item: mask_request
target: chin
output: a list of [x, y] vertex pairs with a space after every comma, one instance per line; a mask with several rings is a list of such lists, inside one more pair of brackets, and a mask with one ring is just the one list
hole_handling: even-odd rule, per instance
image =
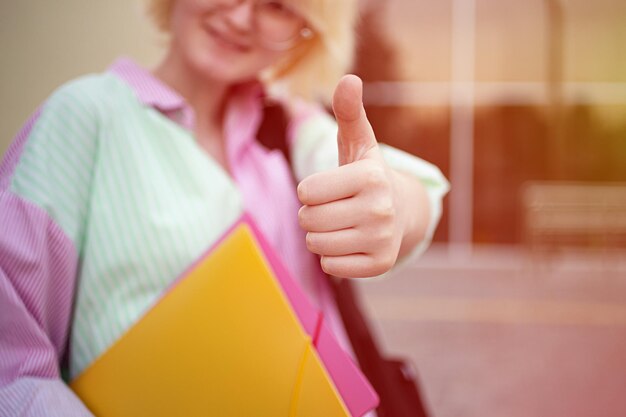
[[238, 72], [228, 68], [213, 68], [215, 67], [203, 70], [203, 74], [208, 78], [215, 81], [220, 81], [227, 84], [237, 84], [259, 78], [258, 77], [258, 73], [254, 72]]
[[222, 57], [210, 50], [208, 53], [194, 53], [190, 58], [191, 64], [194, 69], [205, 78], [215, 81], [219, 81], [229, 84], [235, 84], [258, 78], [263, 67], [258, 67], [249, 63], [244, 60], [226, 57]]

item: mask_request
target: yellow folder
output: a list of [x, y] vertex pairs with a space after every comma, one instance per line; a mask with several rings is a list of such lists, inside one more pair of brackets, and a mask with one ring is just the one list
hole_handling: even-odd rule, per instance
[[350, 416], [349, 412], [318, 356], [309, 336], [302, 328], [260, 250], [248, 225], [242, 222], [207, 256], [200, 261], [135, 325], [70, 385], [95, 415], [101, 417], [219, 416], [236, 417], [266, 416], [277, 417]]

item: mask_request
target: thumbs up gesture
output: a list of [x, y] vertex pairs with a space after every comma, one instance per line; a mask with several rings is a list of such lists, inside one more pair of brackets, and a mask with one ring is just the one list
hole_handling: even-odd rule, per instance
[[354, 75], [347, 75], [342, 78], [336, 88], [333, 98], [333, 109], [338, 125], [338, 145], [339, 167], [307, 177], [298, 185], [298, 197], [303, 205], [299, 213], [300, 226], [307, 232], [306, 242], [309, 250], [321, 256], [321, 266], [327, 274], [342, 277], [363, 277], [379, 275], [389, 270], [395, 263], [399, 255], [407, 251], [422, 238], [428, 222], [428, 213], [425, 192], [419, 181], [391, 169], [383, 159], [374, 133], [366, 115], [362, 102], [362, 81]]

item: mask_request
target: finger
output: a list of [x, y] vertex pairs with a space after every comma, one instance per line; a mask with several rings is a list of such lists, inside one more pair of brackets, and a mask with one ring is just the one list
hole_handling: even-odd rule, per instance
[[361, 159], [369, 150], [377, 146], [377, 142], [371, 126], [367, 118], [362, 101], [362, 81], [356, 75], [346, 75], [339, 82], [335, 90], [333, 97], [333, 109], [338, 125], [338, 141], [339, 163], [341, 165], [347, 164]]
[[357, 163], [347, 165], [313, 174], [301, 181], [297, 189], [298, 198], [302, 204], [309, 205], [318, 205], [350, 197], [355, 195], [366, 186], [369, 177], [362, 174], [368, 161], [357, 161]]
[[344, 278], [361, 278], [377, 276], [387, 272], [391, 266], [387, 262], [383, 262], [367, 254], [350, 254], [343, 256], [322, 256], [320, 261], [322, 268], [327, 274]]
[[362, 233], [353, 228], [341, 230], [323, 233], [309, 232], [306, 237], [306, 241], [307, 247], [310, 251], [319, 255], [328, 256], [340, 256], [358, 253], [364, 253], [371, 248], [367, 248], [367, 240], [363, 238]]
[[313, 206], [306, 205], [300, 208], [298, 215], [299, 224], [302, 229], [308, 232], [328, 232], [340, 230], [352, 227], [364, 221], [365, 214], [368, 214], [362, 210], [356, 210], [353, 199], [345, 199], [330, 203]]

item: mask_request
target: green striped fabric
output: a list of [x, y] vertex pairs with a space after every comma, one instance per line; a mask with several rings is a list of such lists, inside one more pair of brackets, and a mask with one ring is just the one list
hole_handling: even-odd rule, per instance
[[112, 74], [101, 74], [76, 80], [59, 89], [47, 102], [28, 139], [12, 179], [11, 191], [45, 209], [73, 241], [81, 258], [71, 339], [70, 378], [75, 377], [122, 335], [168, 286], [182, 272], [242, 214], [242, 198], [229, 176], [200, 149], [189, 132], [153, 109], [139, 102], [127, 85]]

